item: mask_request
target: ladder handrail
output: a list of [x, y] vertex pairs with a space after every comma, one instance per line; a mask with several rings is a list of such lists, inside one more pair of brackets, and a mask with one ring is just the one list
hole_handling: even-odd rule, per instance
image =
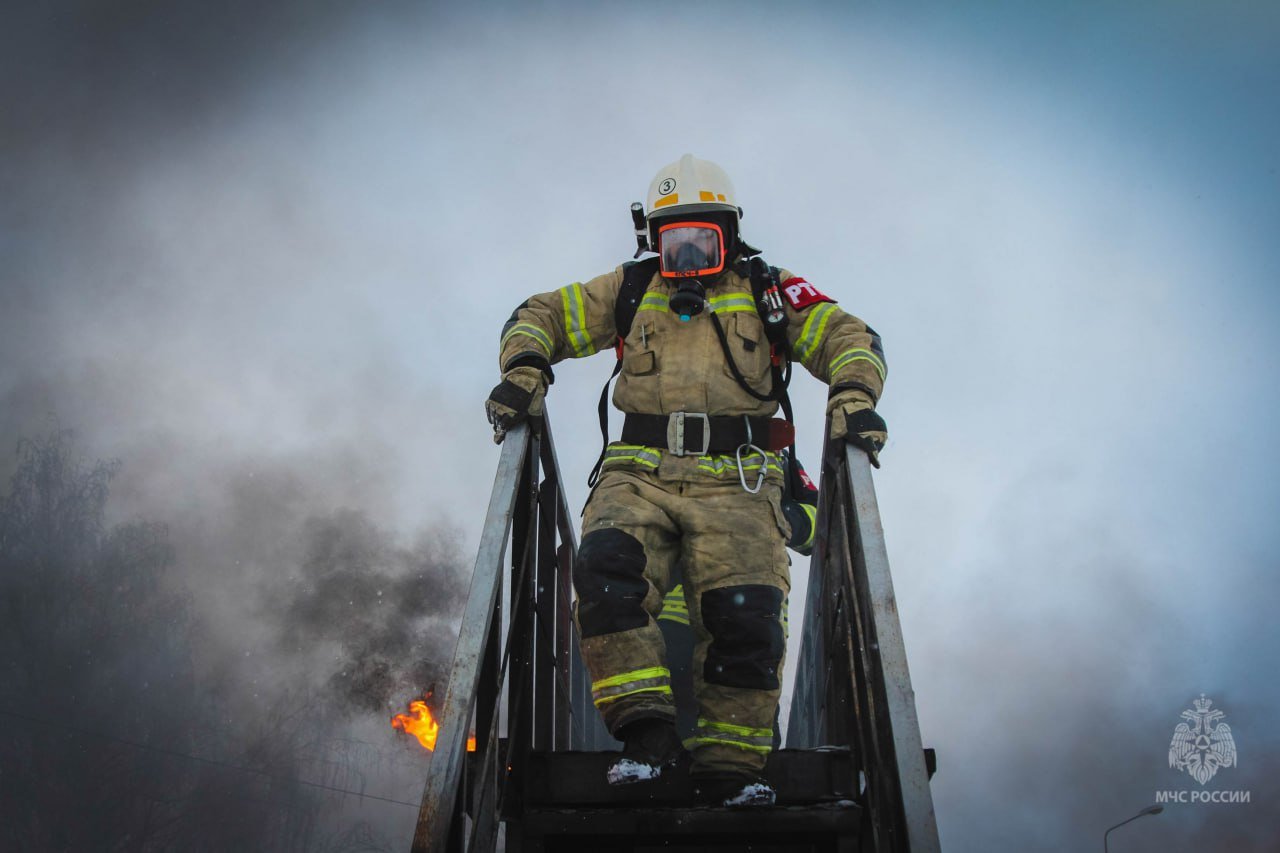
[[529, 445], [529, 426], [522, 424], [509, 431], [503, 444], [456, 646], [448, 684], [441, 710], [437, 739], [428, 771], [413, 846], [414, 850], [444, 851], [448, 848], [449, 833], [459, 816], [457, 810], [466, 753], [465, 744], [480, 678], [481, 654], [490, 631], [493, 612], [500, 599], [502, 565], [516, 503], [517, 487]]
[[816, 543], [811, 562], [800, 655], [788, 728], [788, 747], [809, 748], [826, 745], [850, 746], [865, 776], [868, 813], [877, 853], [933, 853], [940, 848], [925, 758], [869, 459], [864, 452], [842, 441], [827, 443], [820, 485]]
[[[528, 756], [532, 750], [601, 749], [613, 743], [594, 708], [569, 611], [576, 517], [569, 512], [549, 427], [546, 421], [512, 428], [503, 444], [440, 715], [440, 729], [427, 776], [412, 849], [415, 853], [439, 853], [494, 849], [501, 819], [519, 819]], [[788, 746], [848, 745], [866, 777], [865, 806], [871, 829], [871, 848], [879, 853], [934, 853], [939, 847], [926, 767], [869, 462], [861, 450], [833, 441], [825, 453], [801, 652], [788, 736]], [[468, 759], [465, 741], [475, 719], [478, 752]], [[509, 568], [510, 596], [504, 596], [504, 566]]]
[[[574, 517], [569, 512], [546, 415], [536, 425], [522, 424], [511, 429], [504, 440], [440, 714], [437, 742], [428, 770], [412, 848], [415, 853], [494, 849], [498, 823], [516, 798], [530, 749], [591, 748], [602, 743], [599, 718], [590, 702], [589, 680], [577, 651], [576, 629], [569, 617], [571, 590], [569, 575], [576, 552]], [[464, 745], [474, 717], [476, 724], [477, 753], [469, 760]], [[510, 542], [509, 612], [504, 612], [503, 581]], [[508, 713], [501, 719], [504, 700]]]

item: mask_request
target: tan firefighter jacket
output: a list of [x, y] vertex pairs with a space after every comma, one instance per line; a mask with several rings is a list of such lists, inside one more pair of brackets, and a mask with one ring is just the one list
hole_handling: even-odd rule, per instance
[[[780, 404], [751, 398], [735, 381], [707, 311], [684, 322], [667, 307], [676, 282], [654, 274], [640, 302], [622, 350], [622, 367], [613, 396], [614, 406], [624, 413], [669, 414], [682, 411], [719, 415], [773, 416]], [[530, 298], [515, 311], [502, 332], [499, 363], [503, 370], [519, 357], [535, 355], [553, 363], [616, 349], [615, 302], [624, 277], [622, 266], [609, 273]], [[887, 370], [879, 337], [865, 324], [816, 292], [807, 282], [781, 269], [781, 290], [789, 294], [783, 301], [789, 320], [787, 332], [793, 358], [820, 380], [831, 385], [853, 383], [864, 388], [875, 403], [879, 399]], [[770, 345], [753, 297], [750, 279], [731, 269], [714, 279], [706, 279], [708, 307], [719, 315], [738, 369], [758, 393], [769, 394], [772, 382]], [[604, 465], [656, 469], [667, 455], [665, 448], [644, 448], [612, 443]], [[732, 455], [689, 458], [701, 473], [738, 478], [739, 474]], [[767, 453], [766, 471], [773, 475], [777, 457]]]

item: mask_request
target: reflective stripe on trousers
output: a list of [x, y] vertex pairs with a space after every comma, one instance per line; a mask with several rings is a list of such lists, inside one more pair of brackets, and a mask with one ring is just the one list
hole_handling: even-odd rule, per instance
[[625, 696], [648, 692], [672, 695], [670, 684], [670, 673], [667, 667], [649, 667], [612, 676], [592, 683], [593, 703], [598, 706], [611, 702]]
[[772, 751], [773, 730], [747, 727], [729, 723], [711, 721], [699, 718], [698, 723], [698, 734], [690, 740], [696, 745], [719, 744], [759, 753], [766, 754]]

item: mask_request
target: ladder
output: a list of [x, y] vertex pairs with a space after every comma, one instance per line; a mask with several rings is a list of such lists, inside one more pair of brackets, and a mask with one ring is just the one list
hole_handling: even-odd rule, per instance
[[[575, 522], [566, 500], [548, 419], [511, 429], [504, 441], [439, 720], [441, 726], [425, 784], [412, 853], [465, 853], [503, 849], [512, 853], [745, 850], [761, 853], [929, 853], [940, 850], [929, 785], [934, 753], [923, 750], [868, 458], [842, 441], [826, 443], [801, 647], [786, 747], [771, 754], [764, 773], [779, 793], [773, 808], [736, 810], [690, 806], [692, 789], [686, 770], [679, 766], [652, 782], [612, 789], [604, 783], [605, 768], [620, 745], [608, 734], [591, 702], [590, 679], [581, 660], [571, 613], [571, 569], [576, 552]], [[467, 732], [475, 732], [475, 751], [466, 751]]]

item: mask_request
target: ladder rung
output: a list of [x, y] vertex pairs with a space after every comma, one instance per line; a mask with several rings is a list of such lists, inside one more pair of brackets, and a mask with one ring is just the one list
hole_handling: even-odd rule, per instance
[[853, 849], [862, 826], [862, 810], [854, 805], [825, 804], [748, 810], [667, 808], [527, 810], [517, 825], [521, 836], [533, 849], [558, 850], [606, 850], [616, 853], [655, 850], [751, 850], [755, 853], [791, 853]]
[[[613, 788], [604, 782], [607, 765], [618, 756], [616, 752], [539, 752], [531, 754], [525, 794], [525, 804], [527, 808], [687, 806], [692, 802], [693, 789], [686, 763], [667, 770], [658, 780]], [[848, 750], [777, 750], [770, 755], [764, 774], [778, 792], [779, 805], [849, 802], [856, 798], [856, 775]]]

